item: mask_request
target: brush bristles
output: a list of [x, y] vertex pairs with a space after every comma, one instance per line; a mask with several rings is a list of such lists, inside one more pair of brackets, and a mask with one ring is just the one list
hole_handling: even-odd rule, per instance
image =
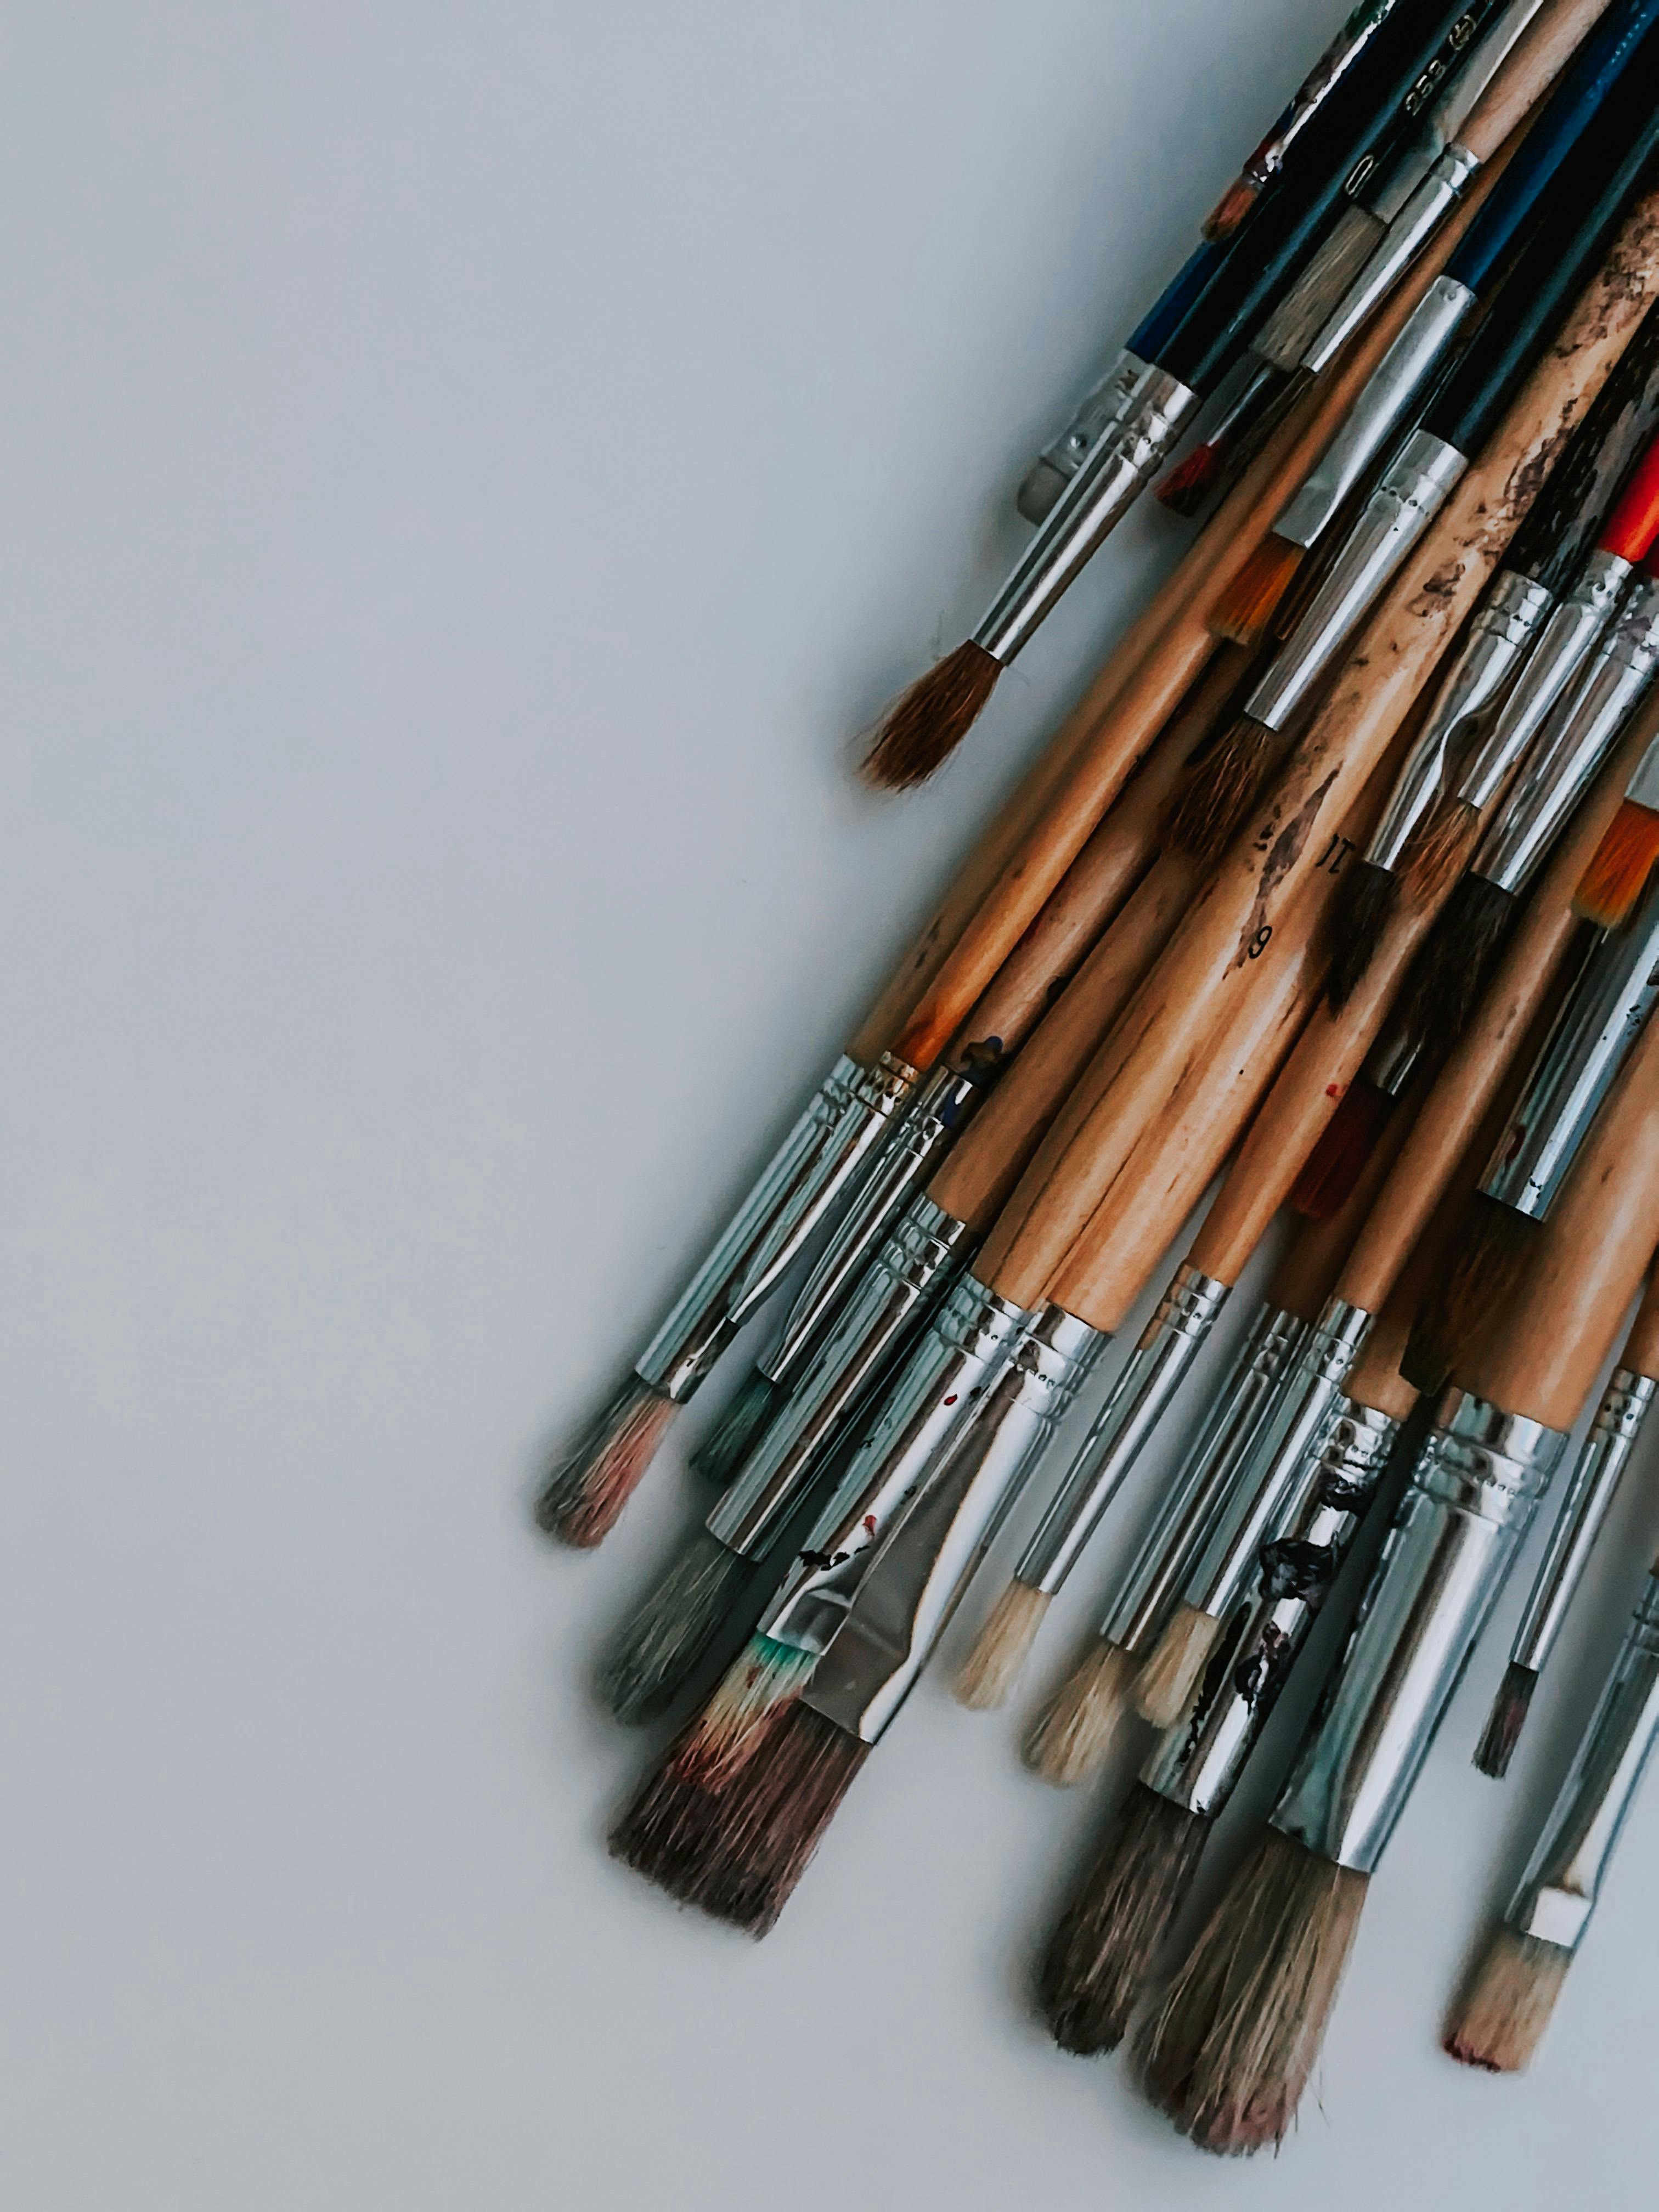
[[904, 691], [887, 711], [861, 763], [864, 777], [883, 788], [911, 788], [933, 775], [967, 734], [988, 700], [1002, 671], [1002, 664], [971, 640], [958, 647]]
[[1659, 853], [1659, 812], [1626, 799], [1603, 836], [1575, 893], [1574, 912], [1601, 927], [1622, 927], [1638, 903]]
[[596, 1686], [601, 1700], [618, 1720], [634, 1724], [657, 1717], [670, 1706], [754, 1571], [754, 1563], [724, 1545], [703, 1529], [689, 1538], [628, 1620], [600, 1663]]
[[1154, 495], [1159, 504], [1184, 520], [1196, 515], [1218, 479], [1225, 449], [1225, 441], [1218, 440], [1198, 445], [1159, 482]]
[[1098, 1638], [1047, 1704], [1026, 1739], [1023, 1754], [1026, 1764], [1044, 1781], [1060, 1789], [1075, 1786], [1098, 1769], [1109, 1752], [1121, 1718], [1136, 1662], [1129, 1652], [1103, 1638]]
[[1200, 2148], [1224, 2156], [1247, 2154], [1284, 2139], [1317, 2057], [1363, 1911], [1368, 1877], [1332, 1863], [1271, 1827], [1256, 1844], [1176, 1976], [1146, 2039], [1142, 2071], [1150, 2099]]
[[1202, 235], [1206, 240], [1216, 243], [1224, 242], [1234, 235], [1252, 210], [1260, 194], [1261, 186], [1253, 180], [1241, 178], [1231, 185], [1203, 226]]
[[757, 1369], [751, 1371], [717, 1422], [688, 1462], [693, 1473], [723, 1487], [731, 1481], [785, 1395], [781, 1387]]
[[1184, 1602], [1179, 1605], [1134, 1684], [1134, 1704], [1142, 1718], [1161, 1729], [1173, 1726], [1182, 1716], [1198, 1686], [1224, 1623]]
[[1412, 965], [1399, 1004], [1397, 1020], [1404, 1035], [1438, 1056], [1449, 1052], [1463, 1033], [1519, 908], [1516, 896], [1480, 875], [1466, 874], [1455, 886]]
[[1049, 1595], [1012, 1578], [998, 1598], [954, 1680], [956, 1700], [970, 1710], [990, 1710], [1003, 1705], [1010, 1694], [1038, 1633], [1050, 1601]]
[[1340, 1012], [1358, 988], [1397, 909], [1401, 894], [1400, 880], [1395, 872], [1363, 859], [1340, 881], [1323, 928], [1328, 962], [1325, 990], [1331, 1008]]
[[1168, 817], [1166, 834], [1171, 844], [1207, 865], [1218, 858], [1237, 833], [1265, 779], [1277, 734], [1247, 715], [1234, 723], [1222, 739], [1194, 764]]
[[1082, 2057], [1111, 2051], [1122, 2042], [1169, 1932], [1188, 1893], [1209, 1833], [1210, 1822], [1137, 1782], [1107, 1832], [1099, 1851], [1055, 1927], [1039, 1972], [1038, 2008], [1058, 2045]]
[[683, 1732], [670, 1756], [679, 1774], [700, 1788], [715, 1788], [736, 1772], [767, 1741], [809, 1683], [817, 1663], [817, 1656], [757, 1633], [750, 1637], [697, 1716]]
[[610, 1532], [651, 1462], [680, 1407], [634, 1375], [620, 1390], [570, 1457], [557, 1468], [536, 1504], [538, 1525], [574, 1548], [592, 1548]]
[[1333, 1218], [1349, 1199], [1391, 1117], [1395, 1102], [1388, 1094], [1363, 1079], [1353, 1080], [1297, 1177], [1286, 1201], [1291, 1211], [1319, 1222]]
[[1483, 1329], [1510, 1309], [1530, 1261], [1540, 1229], [1540, 1221], [1477, 1191], [1469, 1204], [1449, 1260], [1414, 1319], [1401, 1366], [1402, 1376], [1421, 1392], [1437, 1393], [1443, 1387], [1461, 1355], [1475, 1343]]
[[1260, 643], [1305, 556], [1305, 550], [1270, 533], [1248, 558], [1212, 609], [1206, 625], [1214, 635], [1251, 648]]
[[1525, 1723], [1538, 1678], [1536, 1672], [1510, 1661], [1474, 1755], [1475, 1768], [1494, 1779], [1505, 1778]]
[[1466, 801], [1449, 794], [1439, 800], [1421, 828], [1409, 839], [1401, 857], [1401, 880], [1406, 897], [1419, 908], [1436, 902], [1448, 893], [1467, 869], [1480, 834], [1480, 818], [1478, 811]]
[[1572, 1951], [1501, 1925], [1483, 1956], [1443, 2039], [1443, 2048], [1462, 2063], [1494, 2072], [1523, 2071], [1529, 2064], [1547, 2027], [1572, 1960]]

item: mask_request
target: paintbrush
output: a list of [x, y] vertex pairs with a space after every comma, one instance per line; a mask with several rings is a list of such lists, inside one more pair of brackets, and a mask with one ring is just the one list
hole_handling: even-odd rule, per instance
[[1444, 33], [1443, 10], [1419, 11], [1403, 0], [1372, 40], [1365, 64], [1348, 73], [1306, 131], [1295, 185], [1288, 178], [1192, 295], [1182, 278], [1136, 329], [1107, 380], [1097, 412], [1109, 419], [972, 635], [898, 697], [882, 720], [865, 758], [866, 775], [884, 787], [907, 787], [933, 773], [968, 732], [1009, 665], [1161, 466], [1182, 425], [1244, 350], [1249, 337], [1310, 252], [1340, 198], [1362, 118], [1376, 118], [1389, 129], [1422, 68], [1437, 55]]
[[1548, 2025], [1572, 1960], [1586, 1934], [1627, 1815], [1641, 1785], [1659, 1729], [1659, 1564], [1656, 1565], [1632, 1613], [1618, 1657], [1504, 1917], [1477, 1965], [1444, 2034], [1444, 2048], [1461, 2063], [1494, 2072], [1519, 2071], [1528, 2066]]
[[[1610, 164], [1601, 157], [1641, 138], [1640, 52], [1659, 12], [1652, 0], [1620, 0], [1596, 25], [1506, 167], [1479, 215], [1330, 445], [1216, 611], [1218, 633], [1246, 644], [1259, 641], [1307, 555], [1332, 526], [1392, 437], [1408, 423], [1438, 368], [1483, 307], [1501, 298], [1512, 270], [1517, 274], [1541, 233], [1555, 240], [1575, 210], [1588, 217]], [[1514, 297], [1506, 313], [1512, 325], [1523, 309]]]
[[1604, 1389], [1594, 1420], [1577, 1457], [1548, 1544], [1512, 1642], [1510, 1661], [1474, 1758], [1477, 1768], [1496, 1779], [1507, 1774], [1538, 1683], [1644, 1428], [1659, 1381], [1659, 1278], [1651, 1279], [1615, 1369]]
[[1442, 1401], [1334, 1677], [1265, 1830], [1178, 1970], [1146, 2039], [1142, 2072], [1151, 2099], [1202, 2148], [1238, 2154], [1283, 2139], [1316, 2062], [1375, 1870], [1427, 1756], [1437, 1729], [1649, 1257], [1659, 1221], [1659, 1030], [1644, 1038], [1612, 1097], [1515, 1304], [1460, 1368], [1458, 1384]]
[[1650, 747], [1632, 777], [1617, 813], [1577, 889], [1574, 910], [1600, 927], [1619, 927], [1627, 920], [1648, 884], [1656, 858], [1659, 858], [1659, 746]]

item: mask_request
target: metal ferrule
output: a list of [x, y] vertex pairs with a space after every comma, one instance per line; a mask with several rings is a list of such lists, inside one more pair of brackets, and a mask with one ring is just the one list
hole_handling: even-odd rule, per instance
[[1212, 1819], [1223, 1810], [1371, 1504], [1402, 1423], [1388, 1415], [1346, 1400], [1319, 1455], [1317, 1478], [1297, 1514], [1264, 1546], [1256, 1567], [1256, 1587], [1239, 1632], [1227, 1640], [1204, 1681], [1192, 1714], [1164, 1735], [1141, 1770], [1140, 1781], [1187, 1810]]
[[635, 1366], [640, 1379], [678, 1403], [689, 1399], [760, 1304], [775, 1290], [814, 1234], [829, 1218], [915, 1087], [918, 1071], [885, 1054], [870, 1068], [842, 1055], [784, 1141]]
[[1458, 328], [1474, 306], [1475, 295], [1468, 288], [1443, 276], [1437, 279], [1364, 386], [1334, 438], [1273, 523], [1273, 535], [1306, 549], [1316, 542], [1409, 415]]
[[1659, 1577], [1653, 1577], [1634, 1613], [1613, 1669], [1504, 1919], [1514, 1930], [1571, 1951], [1577, 1948], [1589, 1924], [1601, 1887], [1659, 1731]]
[[1656, 739], [1646, 750], [1626, 786], [1625, 797], [1633, 803], [1653, 811], [1659, 811], [1659, 739]]
[[1042, 453], [1039, 460], [1066, 479], [1074, 476], [1105, 431], [1119, 420], [1133, 398], [1148, 364], [1125, 348], [1119, 352], [1106, 376], [1095, 385], [1081, 401], [1064, 431]]
[[1215, 1619], [1226, 1619], [1242, 1598], [1261, 1545], [1295, 1511], [1316, 1476], [1319, 1453], [1345, 1402], [1345, 1386], [1370, 1329], [1371, 1315], [1338, 1298], [1328, 1299], [1284, 1389], [1272, 1402], [1235, 1479], [1224, 1509], [1182, 1590], [1184, 1602]]
[[1397, 781], [1365, 856], [1371, 864], [1393, 871], [1397, 867], [1407, 846], [1480, 741], [1480, 733], [1548, 620], [1555, 599], [1547, 588], [1514, 572], [1503, 572], [1474, 621]]
[[805, 1700], [814, 1710], [869, 1743], [879, 1738], [913, 1687], [962, 1595], [1108, 1338], [1058, 1308], [1050, 1305], [1025, 1335], [989, 1390], [984, 1412], [963, 1431], [922, 1491], [893, 1525], [860, 1582], [852, 1608], [813, 1676]]
[[777, 1343], [757, 1364], [775, 1382], [787, 1383], [805, 1367], [886, 1233], [932, 1173], [969, 1118], [984, 1085], [941, 1063], [924, 1079], [886, 1139], [875, 1148], [805, 1285], [791, 1304]]
[[1152, 478], [1161, 468], [1186, 417], [1198, 404], [1198, 394], [1164, 371], [1125, 356], [1119, 369], [1133, 386], [1126, 404], [1100, 437], [1041, 526], [972, 636], [972, 641], [1005, 665], [1016, 656]]
[[841, 1436], [843, 1423], [916, 1332], [981, 1242], [969, 1228], [924, 1196], [916, 1200], [891, 1231], [842, 1312], [819, 1352], [756, 1444], [706, 1522], [710, 1534], [732, 1550], [755, 1558], [769, 1547], [817, 1474], [824, 1449]]
[[1014, 1570], [1018, 1582], [1051, 1595], [1057, 1594], [1097, 1527], [1133, 1464], [1182, 1385], [1229, 1296], [1230, 1286], [1189, 1266], [1181, 1267], [1093, 1424]]
[[1511, 1646], [1511, 1662], [1536, 1674], [1543, 1671], [1626, 1469], [1659, 1383], [1621, 1367], [1614, 1371], [1604, 1391], [1592, 1425], [1577, 1455], [1556, 1522]]
[[1577, 978], [1504, 1131], [1480, 1188], [1486, 1195], [1535, 1219], [1545, 1216], [1638, 1036], [1659, 1000], [1659, 887], [1655, 887], [1629, 928], [1603, 936]]
[[991, 1385], [1037, 1316], [1000, 1297], [969, 1274], [957, 1282], [919, 1341], [799, 1554], [759, 1632], [779, 1642], [815, 1653], [824, 1651], [845, 1616], [875, 1547], [956, 1439], [981, 1411]]
[[1273, 731], [1284, 731], [1328, 673], [1353, 631], [1436, 515], [1468, 465], [1465, 455], [1434, 434], [1420, 429], [1413, 432], [1369, 499], [1289, 639], [1247, 698], [1244, 714]]
[[1481, 164], [1479, 158], [1458, 144], [1445, 147], [1397, 213], [1389, 216], [1384, 204], [1374, 206], [1389, 227], [1363, 269], [1304, 354], [1301, 365], [1312, 374], [1321, 374], [1395, 289], [1427, 242], [1456, 206]]
[[1643, 575], [1630, 586], [1612, 628], [1549, 715], [1510, 796], [1482, 841], [1474, 871], [1511, 892], [1524, 889], [1556, 833], [1598, 769], [1659, 665], [1659, 580]]
[[1283, 1386], [1309, 1334], [1308, 1324], [1289, 1311], [1268, 1307], [1258, 1316], [1217, 1396], [1208, 1417], [1181, 1466], [1163, 1506], [1115, 1588], [1102, 1622], [1102, 1637], [1133, 1652], [1145, 1652], [1160, 1632], [1212, 1520], [1275, 1393]]
[[1439, 1424], [1422, 1448], [1326, 1700], [1271, 1818], [1273, 1825], [1331, 1862], [1368, 1874], [1376, 1867], [1566, 1439], [1563, 1434], [1455, 1389], [1442, 1403]]

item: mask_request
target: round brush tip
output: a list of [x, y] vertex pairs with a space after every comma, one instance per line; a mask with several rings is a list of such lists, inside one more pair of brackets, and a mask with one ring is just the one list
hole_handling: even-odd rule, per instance
[[989, 699], [1001, 672], [1001, 663], [970, 639], [954, 649], [896, 699], [875, 732], [860, 767], [864, 779], [883, 789], [908, 789], [933, 776], [967, 735]]

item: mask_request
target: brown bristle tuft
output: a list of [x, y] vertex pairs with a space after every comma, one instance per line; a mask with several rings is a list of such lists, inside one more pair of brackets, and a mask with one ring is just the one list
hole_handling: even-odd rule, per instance
[[676, 1403], [632, 1375], [569, 1457], [556, 1471], [536, 1504], [538, 1525], [574, 1548], [592, 1548], [610, 1532], [654, 1456], [680, 1407]]
[[1057, 1788], [1070, 1788], [1087, 1778], [1104, 1760], [1122, 1717], [1135, 1662], [1131, 1653], [1103, 1638], [1097, 1638], [1042, 1709], [1024, 1744], [1023, 1755], [1027, 1765], [1044, 1781]]
[[625, 1623], [602, 1660], [596, 1685], [600, 1699], [617, 1719], [631, 1724], [653, 1719], [668, 1709], [754, 1574], [756, 1565], [700, 1528], [684, 1543]]
[[1627, 920], [1639, 900], [1659, 852], [1659, 812], [1628, 799], [1623, 800], [1577, 886], [1573, 901], [1575, 913], [1604, 928], [1620, 927]]
[[1169, 815], [1165, 831], [1170, 844], [1206, 864], [1217, 860], [1239, 830], [1264, 781], [1278, 739], [1275, 732], [1246, 715], [1234, 722], [1218, 742], [1206, 750], [1193, 765]]
[[1478, 1770], [1495, 1780], [1505, 1778], [1528, 1716], [1530, 1704], [1539, 1677], [1534, 1670], [1510, 1661], [1472, 1760]]
[[1224, 1623], [1184, 1602], [1180, 1603], [1134, 1683], [1133, 1701], [1141, 1717], [1161, 1729], [1173, 1726], [1183, 1714], [1199, 1685]]
[[1446, 2051], [1462, 2063], [1494, 2072], [1520, 2072], [1528, 2066], [1546, 2031], [1571, 1963], [1573, 1953], [1564, 1948], [1500, 1925], [1475, 1971], [1443, 2040]]
[[945, 656], [896, 699], [875, 732], [860, 768], [865, 779], [884, 788], [912, 788], [934, 774], [963, 739], [988, 701], [1002, 671], [1002, 663], [969, 640]]
[[1407, 842], [1401, 860], [1401, 881], [1406, 897], [1419, 908], [1436, 902], [1447, 893], [1468, 867], [1480, 835], [1480, 817], [1477, 810], [1464, 800], [1448, 794], [1438, 800], [1427, 819]]
[[1004, 1704], [1013, 1687], [1037, 1634], [1050, 1602], [1049, 1594], [1012, 1578], [998, 1598], [956, 1676], [953, 1686], [957, 1702], [971, 1710], [991, 1710]]
[[1419, 1391], [1435, 1394], [1443, 1388], [1461, 1355], [1476, 1341], [1481, 1331], [1509, 1309], [1531, 1258], [1541, 1227], [1538, 1220], [1478, 1191], [1471, 1198], [1444, 1270], [1440, 1272], [1413, 1322], [1400, 1372]]
[[1357, 989], [1396, 910], [1401, 893], [1400, 879], [1390, 871], [1363, 859], [1340, 879], [1324, 925], [1323, 933], [1328, 960], [1325, 994], [1333, 1010], [1340, 1011]]
[[689, 1464], [693, 1473], [723, 1487], [729, 1482], [773, 1416], [784, 1395], [781, 1387], [757, 1369], [750, 1371], [717, 1422], [690, 1458]]
[[1437, 1056], [1449, 1051], [1464, 1031], [1518, 911], [1518, 897], [1478, 874], [1465, 874], [1454, 889], [1413, 963], [1398, 1002], [1398, 1023], [1404, 1035]]
[[1258, 1840], [1180, 1968], [1147, 2035], [1142, 2060], [1144, 2083], [1152, 2101], [1200, 2148], [1224, 2155], [1244, 2155], [1283, 2141], [1317, 2057], [1363, 1912], [1368, 1877], [1334, 1864], [1270, 1827]]
[[1160, 480], [1154, 495], [1159, 504], [1184, 520], [1196, 515], [1218, 479], [1225, 449], [1224, 442], [1213, 440], [1197, 446]]
[[1292, 1211], [1319, 1222], [1334, 1218], [1351, 1195], [1393, 1114], [1395, 1100], [1363, 1078], [1357, 1078], [1350, 1085], [1291, 1188], [1287, 1202]]
[[1203, 226], [1201, 234], [1206, 240], [1214, 243], [1224, 242], [1234, 235], [1253, 209], [1260, 194], [1261, 186], [1252, 180], [1241, 178], [1231, 185]]
[[1208, 618], [1207, 628], [1218, 637], [1243, 646], [1255, 647], [1267, 633], [1274, 614], [1305, 557], [1305, 550], [1270, 533], [1249, 557], [1216, 604]]
[[1137, 1782], [1104, 1836], [1101, 1847], [1054, 1929], [1040, 1970], [1037, 2005], [1058, 2045], [1074, 2055], [1090, 2056], [1115, 2049], [1126, 2034], [1168, 1933], [1187, 1895], [1210, 1831], [1209, 1821]]

